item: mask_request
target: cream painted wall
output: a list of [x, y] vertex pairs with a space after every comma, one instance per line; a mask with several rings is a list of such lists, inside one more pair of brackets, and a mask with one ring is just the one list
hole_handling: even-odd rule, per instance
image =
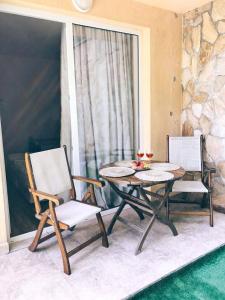
[[170, 10], [179, 13], [184, 13], [194, 9], [203, 5], [209, 2], [209, 0], [171, 0], [135, 0], [133, 1], [144, 3], [152, 6]]
[[[181, 54], [182, 24], [180, 16], [168, 11], [157, 8], [153, 8], [147, 5], [130, 0], [95, 0], [93, 8], [86, 16], [98, 17], [107, 19], [110, 24], [110, 20], [135, 25], [149, 27], [151, 31], [151, 43], [150, 47], [151, 53], [151, 82], [149, 83], [151, 87], [151, 137], [152, 149], [157, 159], [165, 159], [166, 155], [166, 134], [180, 134], [181, 94], [180, 76]], [[73, 6], [71, 0], [26, 0], [22, 1], [18, 0], [3, 0], [2, 3], [19, 5], [31, 8], [35, 8], [72, 16], [82, 16], [82, 14], [78, 13]]]

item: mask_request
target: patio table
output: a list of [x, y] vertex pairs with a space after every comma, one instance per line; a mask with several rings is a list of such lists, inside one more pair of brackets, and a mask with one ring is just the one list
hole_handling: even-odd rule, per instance
[[[107, 231], [108, 235], [111, 234], [113, 228], [117, 220], [134, 229], [140, 231], [142, 235], [135, 252], [136, 255], [140, 253], [145, 240], [151, 229], [153, 224], [156, 219], [170, 228], [174, 236], [179, 235], [174, 225], [170, 219], [167, 212], [165, 216], [160, 215], [160, 212], [167, 203], [169, 196], [169, 194], [175, 181], [181, 179], [185, 174], [184, 168], [179, 168], [178, 170], [172, 171], [167, 171], [175, 175], [172, 179], [165, 181], [158, 182], [141, 180], [134, 176], [135, 174], [129, 176], [123, 177], [112, 177], [100, 176], [104, 179], [109, 183], [112, 188], [122, 199], [122, 201], [112, 219]], [[129, 222], [120, 216], [126, 204], [130, 205], [132, 209], [133, 208], [142, 221], [144, 219], [144, 215], [150, 216], [150, 219], [145, 229], [138, 226]], [[148, 189], [146, 189], [154, 186], [160, 184], [165, 186], [165, 191], [163, 195], [159, 194]], [[105, 165], [102, 168], [117, 166], [113, 163]], [[127, 187], [129, 191], [124, 191], [123, 187]], [[158, 201], [152, 201], [155, 197]], [[136, 195], [133, 195], [135, 191]]]

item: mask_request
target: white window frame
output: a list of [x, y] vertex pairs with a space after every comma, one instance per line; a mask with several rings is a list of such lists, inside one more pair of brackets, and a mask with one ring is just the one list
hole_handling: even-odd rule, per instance
[[[75, 78], [74, 66], [73, 43], [73, 32], [72, 28], [73, 24], [76, 24], [121, 32], [138, 35], [139, 39], [139, 117], [140, 139], [140, 148], [144, 150], [151, 150], [151, 104], [150, 81], [150, 28], [148, 27], [137, 26], [132, 24], [123, 23], [101, 18], [85, 15], [81, 18], [77, 16], [72, 16], [55, 13], [51, 13], [43, 10], [30, 9], [25, 7], [7, 4], [0, 4], [0, 12], [46, 20], [57, 22], [65, 24], [66, 28], [67, 53], [68, 67], [68, 80], [69, 86], [70, 104], [74, 113], [71, 114], [72, 132], [72, 144], [77, 146], [75, 150], [77, 159], [74, 163], [74, 168], [73, 173], [80, 174], [79, 155], [79, 146], [76, 103]], [[0, 253], [8, 253], [10, 249], [10, 243], [27, 239], [34, 236], [35, 231], [18, 236], [14, 238], [10, 238], [10, 224], [8, 202], [6, 179], [3, 148], [1, 128], [0, 126]]]

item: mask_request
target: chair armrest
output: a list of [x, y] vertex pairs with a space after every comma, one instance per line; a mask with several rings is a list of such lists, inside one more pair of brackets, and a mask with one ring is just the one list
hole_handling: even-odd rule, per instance
[[102, 181], [95, 179], [88, 178], [81, 176], [72, 176], [72, 180], [73, 179], [87, 183], [94, 185], [100, 188], [105, 186], [105, 185], [104, 181]]
[[214, 167], [209, 166], [207, 163], [204, 163], [203, 174], [204, 172], [203, 178], [203, 182], [206, 187], [211, 190], [212, 190], [212, 174], [215, 174], [216, 172], [216, 168]]
[[37, 196], [42, 197], [47, 200], [52, 202], [57, 206], [58, 206], [63, 203], [63, 199], [57, 196], [53, 195], [43, 192], [35, 190], [31, 188], [29, 190], [32, 194], [33, 195]]
[[208, 173], [215, 174], [216, 172], [216, 168], [212, 167], [204, 166], [204, 173]]

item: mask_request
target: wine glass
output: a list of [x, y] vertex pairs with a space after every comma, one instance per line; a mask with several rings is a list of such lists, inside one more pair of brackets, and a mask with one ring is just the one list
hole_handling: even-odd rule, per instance
[[146, 152], [146, 156], [150, 161], [154, 155], [152, 152]]
[[144, 157], [144, 152], [139, 150], [136, 155], [137, 155], [138, 160], [142, 160], [140, 159]]

